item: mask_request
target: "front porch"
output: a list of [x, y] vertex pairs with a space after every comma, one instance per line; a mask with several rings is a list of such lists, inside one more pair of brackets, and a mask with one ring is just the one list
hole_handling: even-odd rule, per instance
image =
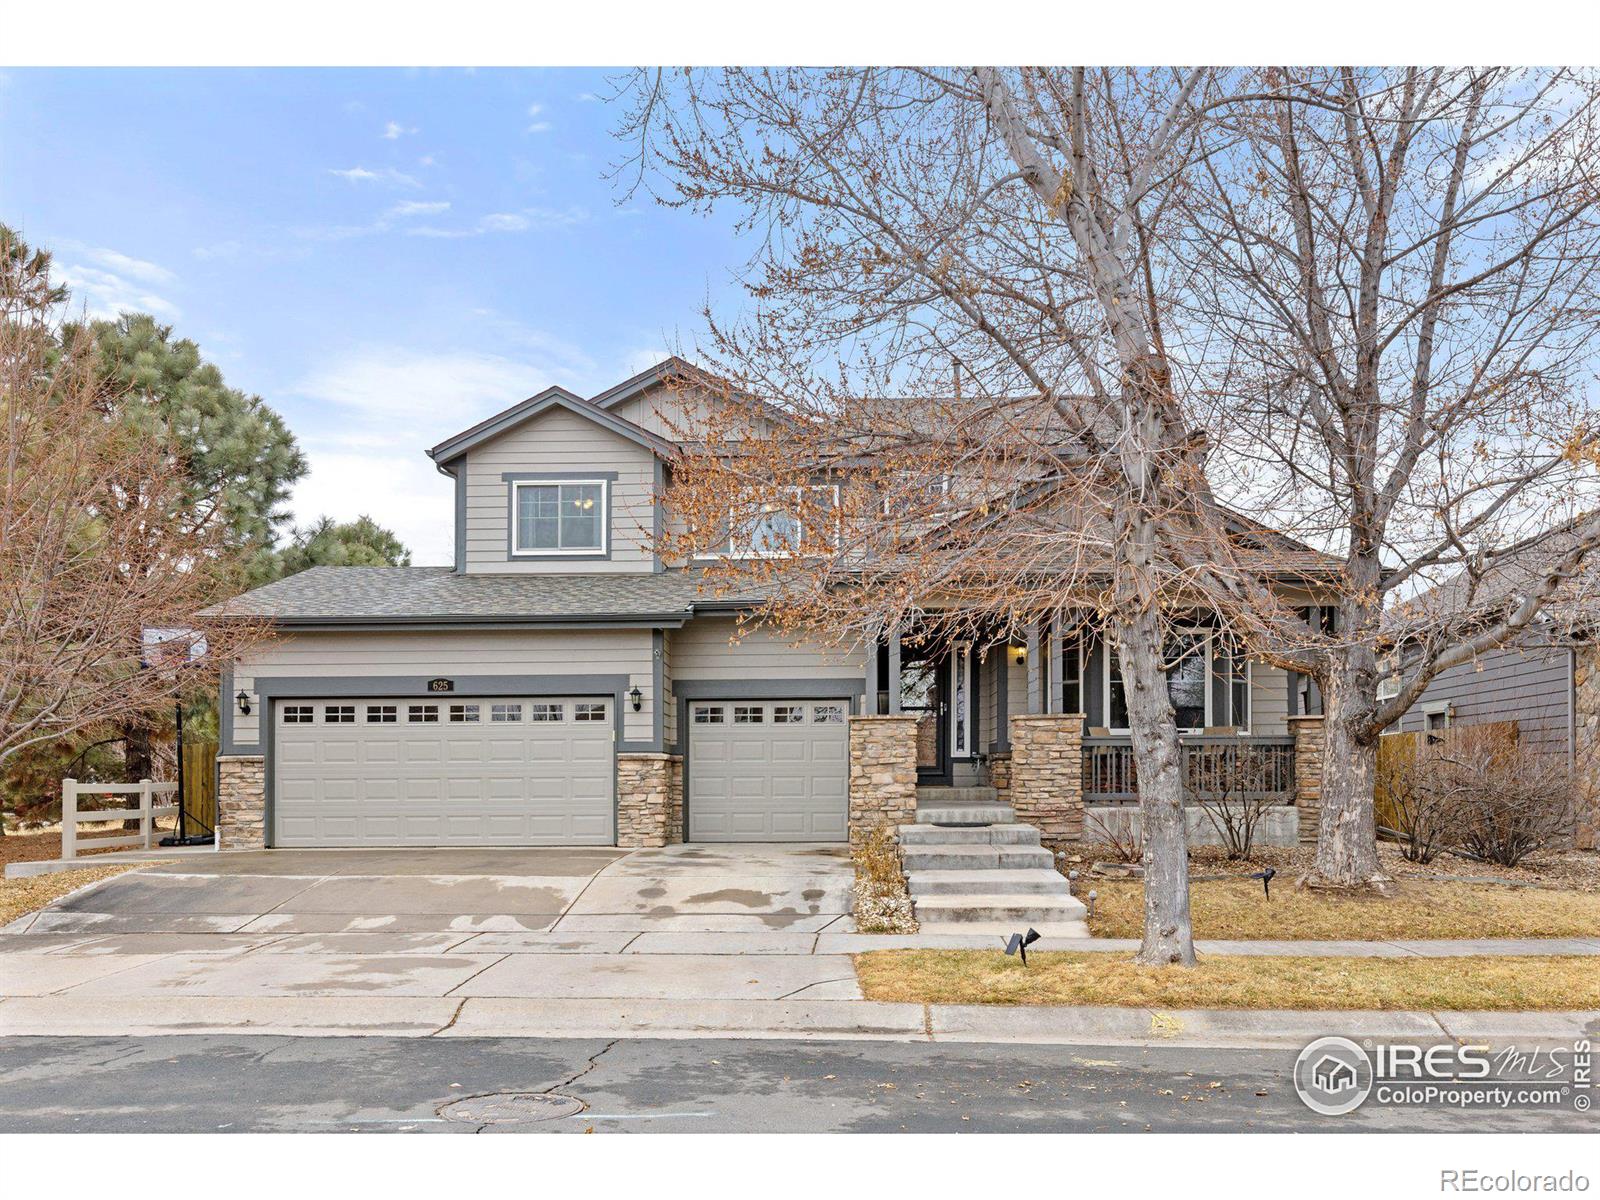
[[[1002, 805], [1053, 843], [1103, 839], [1107, 831], [1137, 835], [1138, 785], [1115, 655], [1092, 627], [1066, 631], [1034, 625], [1025, 638], [977, 644], [887, 636], [867, 658], [865, 700], [851, 743], [852, 840], [880, 813], [895, 825], [914, 818], [918, 808]], [[1288, 845], [1315, 839], [1322, 764], [1320, 699], [1309, 680], [1242, 656], [1213, 630], [1200, 625], [1177, 633], [1168, 689], [1179, 721], [1191, 837], [1197, 845], [1219, 840], [1206, 807], [1249, 804], [1265, 810], [1258, 829], [1263, 844]], [[885, 805], [877, 793], [887, 785], [893, 793]]]

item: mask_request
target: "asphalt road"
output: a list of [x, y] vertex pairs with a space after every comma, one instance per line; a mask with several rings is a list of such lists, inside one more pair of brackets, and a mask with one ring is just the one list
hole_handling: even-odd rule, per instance
[[[1293, 1053], [1276, 1051], [747, 1040], [658, 1040], [426, 1039], [185, 1036], [137, 1038], [0, 1038], [0, 1132], [38, 1131], [672, 1132], [1493, 1131], [1594, 1131], [1593, 1114], [1410, 1112], [1367, 1107], [1345, 1118], [1321, 1118], [1303, 1107], [1287, 1081]], [[497, 1093], [562, 1095], [585, 1107], [566, 1116], [547, 1100], [467, 1103], [464, 1121], [439, 1114], [452, 1102]], [[544, 1120], [513, 1119], [548, 1103], [557, 1113]]]

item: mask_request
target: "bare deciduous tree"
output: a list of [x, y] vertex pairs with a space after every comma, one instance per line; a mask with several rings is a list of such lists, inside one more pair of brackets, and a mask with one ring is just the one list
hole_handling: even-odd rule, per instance
[[[699, 387], [760, 397], [760, 406], [724, 405], [674, 479], [678, 551], [735, 550], [718, 568], [735, 587], [757, 580], [771, 597], [760, 617], [815, 633], [965, 635], [982, 644], [1039, 617], [1105, 628], [1119, 657], [1138, 769], [1146, 870], [1143, 963], [1193, 963], [1180, 750], [1164, 670], [1173, 620], [1245, 585], [1233, 577], [1240, 529], [1209, 501], [1203, 443], [1179, 404], [1162, 312], [1171, 257], [1157, 251], [1176, 188], [1206, 154], [1207, 107], [1220, 100], [1213, 71], [976, 68], [934, 71], [877, 69], [639, 72], [630, 79], [628, 132], [638, 153], [622, 170], [669, 180], [666, 203], [741, 208], [740, 232], [755, 247], [744, 281], [750, 316], [725, 324], [708, 311], [709, 341], [695, 353], [722, 382]], [[775, 537], [789, 555], [762, 556]], [[837, 495], [816, 485], [847, 478]]]
[[[1279, 623], [1275, 645], [1321, 685], [1328, 759], [1313, 885], [1384, 887], [1376, 852], [1373, 804], [1377, 740], [1440, 672], [1515, 638], [1573, 586], [1600, 535], [1600, 515], [1592, 515], [1597, 432], [1592, 401], [1600, 270], [1600, 97], [1594, 72], [1460, 69], [1275, 69], [1249, 73], [1260, 99], [1216, 114], [1230, 135], [1183, 198], [1194, 271], [1185, 323], [1213, 333], [1212, 350], [1201, 363], [1232, 464], [1230, 496], [1344, 558], [1341, 597], [1332, 623]], [[1554, 528], [1561, 533], [1508, 584], [1508, 561], [1528, 537]], [[1380, 701], [1377, 686], [1394, 669], [1398, 685]], [[1453, 576], [1452, 585], [1418, 598], [1427, 586]]]
[[[94, 345], [81, 329], [62, 337], [63, 292], [51, 283], [49, 255], [27, 251], [9, 230], [0, 225], [0, 419], [4, 425], [3, 459], [0, 463], [0, 764], [23, 749], [121, 719], [130, 711], [146, 709], [195, 684], [194, 673], [139, 669], [146, 629], [187, 629], [196, 611], [220, 596], [231, 566], [216, 528], [182, 531], [148, 517], [180, 502], [186, 480], [170, 445], [106, 416]], [[213, 669], [261, 637], [262, 630], [245, 622], [217, 622], [206, 631]]]

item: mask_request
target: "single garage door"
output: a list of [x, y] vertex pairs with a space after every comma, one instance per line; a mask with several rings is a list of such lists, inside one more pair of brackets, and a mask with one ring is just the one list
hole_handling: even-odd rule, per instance
[[278, 700], [274, 716], [274, 844], [280, 847], [613, 844], [613, 718], [611, 700], [595, 698], [503, 697], [419, 699]]
[[690, 702], [687, 801], [690, 841], [843, 841], [847, 838], [848, 787], [846, 701], [776, 701]]

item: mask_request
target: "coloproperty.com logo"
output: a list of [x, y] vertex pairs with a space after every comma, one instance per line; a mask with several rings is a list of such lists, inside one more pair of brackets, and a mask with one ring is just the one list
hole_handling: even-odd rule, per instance
[[1349, 1114], [1368, 1102], [1393, 1107], [1488, 1109], [1566, 1109], [1587, 1113], [1593, 1100], [1592, 1048], [1585, 1037], [1565, 1046], [1526, 1048], [1368, 1040], [1360, 1043], [1345, 1037], [1331, 1036], [1312, 1041], [1300, 1053], [1293, 1068], [1294, 1089], [1308, 1108], [1326, 1117]]

